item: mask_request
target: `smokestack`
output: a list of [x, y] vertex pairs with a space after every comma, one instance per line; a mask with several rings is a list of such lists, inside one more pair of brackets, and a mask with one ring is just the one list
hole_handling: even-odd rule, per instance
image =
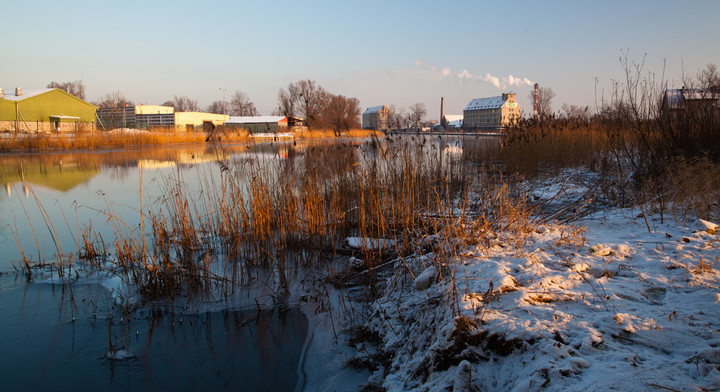
[[23, 93], [22, 94], [22, 89], [18, 87], [16, 87], [15, 95], [17, 96], [21, 96]]
[[537, 119], [538, 117], [538, 109], [539, 91], [539, 87], [538, 83], [535, 83], [534, 88], [534, 104], [533, 108], [534, 118]]
[[441, 97], [440, 117], [439, 125], [440, 124], [443, 128], [445, 127], [444, 120], [444, 97]]

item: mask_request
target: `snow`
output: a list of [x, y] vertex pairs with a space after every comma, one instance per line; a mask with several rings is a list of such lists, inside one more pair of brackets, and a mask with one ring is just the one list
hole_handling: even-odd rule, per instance
[[133, 358], [136, 356], [129, 351], [125, 349], [121, 349], [119, 350], [112, 350], [106, 353], [106, 357], [111, 360], [116, 361], [120, 361]]
[[106, 131], [106, 133], [111, 134], [124, 134], [131, 135], [146, 134], [150, 134], [151, 132], [147, 130], [138, 129], [132, 128], [118, 128]]
[[345, 246], [350, 248], [357, 249], [375, 250], [388, 248], [394, 245], [394, 241], [390, 240], [380, 239], [374, 239], [355, 237], [347, 237], [344, 242]]
[[[406, 255], [389, 263], [395, 268], [386, 275], [380, 296], [367, 305], [369, 318], [362, 325], [378, 337], [378, 341], [349, 344], [348, 326], [358, 321], [348, 309], [346, 289], [324, 285], [328, 276], [345, 267], [355, 270], [363, 266], [363, 259], [349, 257], [334, 265], [301, 272], [290, 278], [288, 295], [280, 299], [272, 275], [256, 277], [265, 284], [239, 290], [230, 298], [186, 302], [183, 306], [186, 313], [250, 306], [272, 307], [279, 303], [303, 308], [310, 326], [298, 370], [301, 382], [297, 390], [343, 391], [358, 390], [369, 381], [391, 391], [463, 391], [711, 390], [720, 388], [720, 239], [716, 223], [700, 219], [690, 223], [648, 216], [651, 232], [636, 210], [609, 208], [581, 218], [576, 224], [541, 223], [519, 240], [517, 232], [498, 232], [477, 244], [467, 242], [449, 256], [440, 249], [434, 253]], [[76, 283], [100, 282], [119, 303], [138, 296], [114, 270], [110, 259], [101, 268], [67, 274]], [[534, 195], [541, 200], [569, 200], [588, 191], [583, 187], [562, 188], [550, 183]], [[349, 237], [344, 245], [355, 250], [395, 246], [391, 240]], [[370, 359], [378, 356], [386, 358], [373, 370], [354, 370], [346, 365], [351, 358]], [[55, 284], [66, 281], [45, 270], [34, 272], [35, 281]], [[133, 357], [128, 351], [120, 350], [107, 354], [108, 359], [119, 360]]]
[[415, 285], [416, 289], [420, 290], [424, 290], [431, 286], [433, 282], [437, 276], [437, 271], [434, 266], [430, 266], [418, 275], [415, 280]]
[[710, 234], [714, 234], [716, 233], [718, 228], [718, 224], [701, 219], [698, 219], [698, 224], [699, 230], [707, 231]]
[[[467, 245], [450, 265], [453, 273], [426, 280], [429, 286], [424, 289], [389, 290], [372, 305], [375, 310], [367, 325], [383, 337], [378, 349], [394, 356], [385, 378], [380, 370], [370, 379], [390, 391], [420, 390], [424, 391], [461, 390], [503, 391], [628, 390], [692, 390], [720, 388], [720, 240], [717, 235], [672, 221], [652, 221], [654, 230], [649, 233], [643, 219], [636, 219], [632, 210], [609, 210], [587, 217], [575, 226], [549, 224], [536, 229], [520, 248], [512, 246], [511, 238], [500, 233], [492, 246]], [[388, 287], [403, 287], [396, 282], [413, 278], [402, 263], [398, 263], [396, 273], [388, 279]], [[406, 258], [411, 268], [427, 264], [419, 259]]]
[[264, 138], [293, 138], [294, 136], [292, 133], [288, 132], [280, 132], [276, 133], [252, 133], [249, 135], [253, 138], [261, 139]]
[[287, 118], [283, 116], [230, 116], [228, 120], [224, 124], [246, 124], [269, 123], [278, 123]]

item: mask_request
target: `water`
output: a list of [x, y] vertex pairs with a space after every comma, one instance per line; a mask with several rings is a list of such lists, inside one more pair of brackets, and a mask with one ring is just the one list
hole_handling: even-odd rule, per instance
[[[252, 144], [220, 149], [207, 146], [81, 153], [10, 154], [0, 156], [0, 179], [5, 191], [0, 194], [0, 329], [0, 377], [2, 390], [44, 390], [48, 389], [103, 390], [186, 390], [195, 389], [294, 390], [298, 380], [298, 361], [307, 333], [307, 320], [299, 309], [238, 310], [191, 314], [175, 311], [172, 303], [146, 305], [128, 315], [113, 307], [115, 296], [99, 285], [77, 284], [28, 283], [13, 271], [22, 267], [24, 256], [31, 264], [53, 262], [58, 254], [77, 256], [80, 230], [90, 225], [106, 245], [111, 246], [118, 226], [139, 233], [141, 203], [144, 210], [159, 203], [167, 190], [166, 181], [182, 181], [190, 194], [200, 189], [200, 179], [216, 179], [226, 162], [236, 162], [239, 166], [266, 161], [282, 162], [279, 168], [302, 164], [297, 159], [312, 159], [309, 148], [347, 142], [347, 140]], [[432, 137], [427, 144], [435, 146], [433, 151], [451, 156], [462, 154], [465, 140]], [[382, 152], [365, 140], [353, 154], [362, 154], [369, 159], [378, 159]], [[131, 355], [123, 360], [111, 360], [107, 353], [126, 353]], [[328, 175], [347, 168], [324, 167]], [[351, 158], [342, 163], [353, 165]]]
[[[208, 390], [286, 391], [295, 389], [298, 379], [298, 364], [308, 328], [307, 320], [301, 311], [295, 308], [258, 311], [254, 310], [212, 312], [192, 315], [176, 313], [169, 309], [145, 309], [133, 314], [129, 320], [113, 309], [104, 289], [94, 285], [78, 285], [26, 284], [5, 276], [0, 278], [0, 361], [0, 377], [3, 391], [46, 390], [170, 390], [179, 391], [203, 389]], [[111, 344], [116, 353], [129, 352], [130, 356], [121, 360], [108, 359]]]

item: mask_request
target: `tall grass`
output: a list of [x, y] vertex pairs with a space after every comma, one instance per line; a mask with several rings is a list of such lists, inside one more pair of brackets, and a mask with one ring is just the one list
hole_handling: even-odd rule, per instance
[[[83, 132], [68, 134], [39, 133], [35, 134], [5, 134], [0, 137], [0, 152], [6, 152], [20, 150], [55, 149], [62, 150], [92, 150], [104, 148], [152, 145], [193, 144], [205, 143], [209, 136], [202, 132], [177, 132], [174, 128], [166, 129], [158, 128], [151, 131], [142, 131], [136, 130], [125, 132], [121, 130], [105, 131]], [[246, 141], [250, 139], [246, 132], [224, 133], [221, 140], [229, 142], [236, 141]]]
[[[114, 243], [109, 246], [94, 234], [91, 225], [79, 228], [80, 255], [95, 264], [98, 257], [107, 258], [107, 249], [111, 249], [116, 270], [147, 299], [180, 295], [228, 295], [241, 286], [271, 275], [277, 291], [286, 291], [293, 273], [299, 269], [322, 267], [338, 255], [352, 252], [365, 261], [365, 268], [370, 269], [390, 256], [410, 254], [426, 246], [427, 238], [456, 224], [458, 218], [457, 200], [467, 200], [474, 184], [466, 165], [458, 159], [442, 155], [437, 149], [419, 147], [411, 140], [386, 142], [375, 139], [370, 143], [364, 144], [350, 142], [309, 147], [301, 154], [285, 160], [258, 157], [221, 161], [215, 169], [197, 169], [201, 184], [199, 191], [190, 191], [181, 172], [162, 181], [162, 199], [146, 205], [143, 219], [150, 231], [150, 237], [127, 225], [115, 212], [111, 200], [106, 201], [107, 222], [114, 231]], [[359, 249], [353, 250], [343, 247], [346, 237], [366, 238]]]

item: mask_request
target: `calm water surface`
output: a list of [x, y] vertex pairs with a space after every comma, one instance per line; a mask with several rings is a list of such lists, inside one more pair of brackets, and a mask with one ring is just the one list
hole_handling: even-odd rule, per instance
[[[113, 307], [108, 292], [98, 285], [28, 283], [14, 271], [23, 265], [23, 255], [30, 263], [51, 262], [57, 254], [77, 254], [80, 228], [91, 226], [110, 248], [118, 221], [139, 233], [141, 204], [144, 211], [164, 196], [168, 182], [182, 182], [191, 193], [200, 191], [200, 180], [216, 178], [225, 163], [233, 160], [241, 165], [268, 162], [292, 162], [316, 147], [349, 142], [336, 140], [255, 144], [220, 149], [204, 146], [84, 153], [0, 154], [0, 182], [4, 187], [0, 195], [0, 354], [0, 390], [156, 390], [225, 389], [248, 390], [293, 390], [298, 380], [298, 362], [307, 332], [307, 318], [297, 309], [265, 311], [225, 311], [190, 315], [173, 312], [171, 307], [144, 307], [125, 318]], [[463, 154], [464, 139], [428, 138], [436, 151], [451, 155]], [[356, 141], [358, 151], [371, 159], [381, 153], [369, 141]], [[132, 356], [122, 360], [110, 360], [106, 354], [114, 350], [127, 350]]]
[[[192, 315], [176, 313], [167, 309], [145, 309], [134, 313], [131, 319], [123, 318], [112, 306], [103, 288], [92, 285], [77, 285], [27, 284], [4, 276], [0, 281], [0, 391], [54, 390], [94, 391], [103, 390], [216, 390], [293, 391], [298, 381], [298, 364], [307, 332], [307, 319], [299, 309], [257, 311], [253, 310], [212, 312]], [[117, 353], [130, 353], [124, 360], [114, 360], [107, 357], [112, 348]]]

